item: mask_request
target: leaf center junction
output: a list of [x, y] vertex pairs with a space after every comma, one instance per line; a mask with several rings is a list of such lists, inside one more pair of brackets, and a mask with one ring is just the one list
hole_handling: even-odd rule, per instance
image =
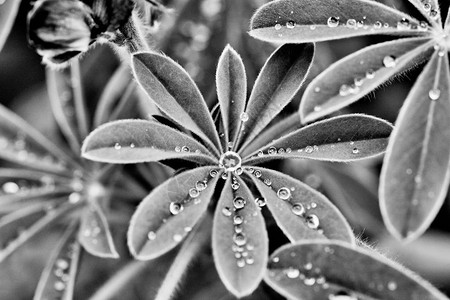
[[219, 164], [220, 167], [223, 168], [228, 172], [228, 171], [232, 172], [237, 170], [237, 169], [241, 167], [242, 160], [239, 154], [235, 152], [231, 151], [227, 151], [220, 157]]

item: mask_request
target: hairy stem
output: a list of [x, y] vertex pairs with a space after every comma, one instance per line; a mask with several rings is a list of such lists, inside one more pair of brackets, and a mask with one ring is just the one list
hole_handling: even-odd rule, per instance
[[155, 300], [170, 300], [181, 281], [191, 262], [197, 256], [201, 249], [207, 242], [210, 236], [211, 222], [211, 217], [209, 214], [200, 222], [199, 222], [194, 230], [187, 238], [183, 244], [174, 260], [161, 285], [155, 298]]

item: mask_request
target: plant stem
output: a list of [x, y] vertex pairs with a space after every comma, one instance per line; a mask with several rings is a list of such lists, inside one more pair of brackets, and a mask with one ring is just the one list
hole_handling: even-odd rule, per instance
[[183, 277], [194, 257], [196, 257], [200, 251], [202, 247], [209, 241], [212, 218], [209, 214], [200, 222], [199, 222], [194, 230], [187, 238], [183, 244], [174, 260], [161, 285], [155, 298], [155, 300], [170, 300], [181, 281]]
[[124, 34], [125, 38], [125, 45], [129, 53], [131, 54], [142, 51], [149, 51], [150, 49], [145, 39], [145, 35], [142, 31], [141, 26], [142, 28], [142, 23], [140, 19], [135, 11], [133, 11], [132, 16], [128, 22], [124, 26], [122, 29], [122, 33]]

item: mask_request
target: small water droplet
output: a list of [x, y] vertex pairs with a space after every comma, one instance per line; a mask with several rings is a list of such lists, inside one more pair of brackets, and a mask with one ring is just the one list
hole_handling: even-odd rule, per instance
[[232, 189], [234, 190], [238, 190], [240, 186], [241, 185], [237, 182], [233, 182], [231, 185]]
[[256, 178], [260, 178], [262, 176], [262, 172], [260, 170], [256, 170], [255, 169], [254, 174]]
[[133, 143], [131, 143], [130, 146], [130, 148], [135, 148], [135, 144]]
[[287, 21], [286, 23], [286, 27], [289, 29], [291, 29], [295, 28], [296, 24], [294, 21]]
[[282, 26], [281, 24], [275, 24], [274, 28], [276, 29], [274, 30], [279, 30], [283, 27]]
[[229, 173], [226, 172], [222, 173], [221, 177], [224, 181], [225, 180], [228, 178], [228, 174]]
[[288, 200], [291, 196], [291, 192], [289, 188], [285, 187], [280, 188], [277, 192], [277, 196], [281, 199], [284, 200]]
[[292, 206], [291, 211], [296, 215], [300, 216], [304, 216], [305, 212], [305, 208], [304, 207], [301, 203], [297, 203]]
[[155, 240], [156, 238], [156, 233], [152, 231], [150, 231], [147, 236], [148, 239], [151, 240]]
[[197, 181], [196, 184], [196, 188], [198, 191], [202, 191], [206, 189], [207, 187], [207, 183], [204, 181]]
[[258, 152], [257, 156], [260, 157], [262, 157], [264, 155], [263, 151], [258, 151]]
[[261, 197], [259, 197], [255, 199], [255, 203], [260, 207], [264, 207], [266, 204], [266, 199]]
[[268, 152], [269, 155], [275, 155], [277, 153], [277, 149], [274, 147], [270, 147], [267, 152]]
[[358, 87], [362, 86], [362, 85], [364, 82], [364, 78], [360, 77], [356, 77], [355, 79], [354, 77], [354, 85]]
[[69, 264], [67, 260], [63, 259], [58, 259], [55, 264], [58, 269], [65, 270], [69, 268]]
[[247, 240], [246, 236], [242, 233], [235, 233], [233, 236], [233, 240], [236, 245], [239, 246], [243, 246], [245, 245]]
[[238, 175], [242, 175], [243, 173], [243, 168], [239, 167], [241, 168], [237, 168], [235, 171], [235, 174]]
[[6, 182], [2, 185], [2, 189], [4, 193], [9, 194], [14, 194], [18, 192], [19, 192], [20, 188], [18, 184], [14, 182]]
[[316, 283], [316, 279], [312, 277], [308, 278], [306, 278], [304, 279], [304, 283], [305, 285], [310, 286], [314, 285]]
[[175, 202], [171, 202], [169, 206], [169, 210], [172, 215], [177, 215], [183, 211], [184, 210], [184, 206], [180, 203]]
[[439, 89], [435, 88], [436, 89], [431, 89], [428, 94], [430, 99], [433, 100], [438, 100], [440, 97], [441, 91]]
[[430, 16], [434, 19], [437, 19], [438, 17], [438, 11], [434, 9], [433, 8], [430, 12]]
[[60, 281], [56, 281], [54, 285], [54, 289], [57, 291], [61, 291], [65, 290], [66, 286], [66, 284], [64, 282]]
[[199, 196], [200, 194], [200, 192], [195, 188], [191, 188], [189, 191], [189, 195], [191, 198], [195, 198]]
[[423, 31], [424, 31], [428, 30], [428, 26], [427, 22], [423, 21], [421, 21], [419, 25], [418, 30]]
[[376, 21], [373, 26], [375, 29], [379, 29], [382, 28], [382, 23], [380, 21]]
[[273, 183], [272, 182], [269, 178], [265, 178], [267, 179], [264, 179], [264, 185], [265, 183], [268, 187], [269, 186]]
[[397, 288], [397, 283], [394, 281], [389, 281], [387, 285], [388, 289], [391, 291], [395, 291]]
[[310, 25], [310, 30], [315, 30], [316, 29], [316, 25]]
[[114, 147], [116, 150], [120, 150], [122, 148], [120, 144], [119, 143], [115, 143]]
[[255, 261], [253, 257], [247, 257], [246, 260], [245, 260], [248, 265], [252, 265], [254, 262]]
[[239, 225], [243, 223], [244, 218], [243, 217], [239, 215], [235, 215], [233, 218], [233, 222], [235, 225]]
[[356, 28], [357, 24], [356, 20], [354, 19], [348, 19], [346, 23], [346, 26], [350, 28]]
[[383, 65], [387, 68], [391, 68], [395, 66], [396, 65], [396, 61], [395, 57], [391, 56], [385, 56], [383, 59]]
[[294, 279], [299, 277], [300, 273], [301, 272], [297, 269], [291, 267], [289, 268], [284, 270], [285, 273], [288, 278]]
[[369, 79], [373, 79], [375, 76], [375, 71], [373, 69], [369, 69], [366, 73], [366, 78]]
[[243, 198], [239, 196], [235, 198], [234, 197], [233, 204], [234, 208], [236, 209], [240, 209], [244, 208], [245, 204], [246, 204], [246, 200]]
[[338, 26], [339, 24], [339, 17], [335, 17], [331, 16], [333, 17], [329, 17], [327, 21], [327, 25], [331, 28], [334, 28]]
[[173, 240], [177, 242], [180, 242], [183, 238], [183, 236], [179, 234], [175, 234], [173, 237]]
[[312, 214], [308, 216], [307, 215], [306, 220], [307, 224], [309, 228], [314, 229], [318, 229], [318, 228], [320, 224], [319, 218], [314, 214]]
[[248, 113], [244, 112], [240, 115], [240, 120], [243, 122], [247, 122], [249, 120], [249, 116]]
[[411, 28], [411, 24], [409, 20], [405, 18], [402, 18], [397, 24], [397, 29], [402, 30], [406, 30]]
[[232, 214], [231, 209], [228, 207], [224, 207], [222, 210], [222, 214], [227, 217], [230, 217]]
[[69, 196], [68, 198], [69, 202], [73, 204], [78, 203], [81, 199], [82, 198], [80, 193], [76, 192], [72, 192]]
[[319, 87], [315, 87], [314, 90], [314, 92], [319, 93], [321, 90], [321, 88]]
[[342, 96], [346, 96], [350, 94], [350, 86], [346, 84], [345, 84], [341, 85], [341, 86], [339, 90], [339, 95]]
[[358, 148], [353, 148], [352, 151], [353, 154], [358, 154], [360, 152]]
[[423, 1], [423, 9], [428, 12], [429, 11], [431, 10], [431, 4], [425, 1]]

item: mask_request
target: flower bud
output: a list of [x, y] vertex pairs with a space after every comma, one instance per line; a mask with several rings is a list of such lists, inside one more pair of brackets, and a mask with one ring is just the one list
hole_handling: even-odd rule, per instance
[[33, 9], [28, 13], [28, 34], [29, 44], [34, 47], [43, 58], [45, 62], [57, 63], [62, 63], [79, 54], [86, 51], [95, 38], [93, 33], [96, 26], [91, 8], [82, 2], [77, 0], [39, 0], [34, 3]]

